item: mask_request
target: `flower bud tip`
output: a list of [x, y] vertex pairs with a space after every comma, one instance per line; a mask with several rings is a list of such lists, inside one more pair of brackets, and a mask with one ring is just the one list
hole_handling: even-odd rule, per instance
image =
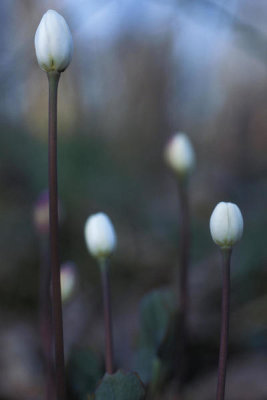
[[230, 249], [241, 239], [243, 232], [243, 218], [239, 207], [235, 204], [228, 202], [219, 202], [213, 212], [210, 219], [210, 230], [212, 238], [216, 244], [220, 246], [223, 249]]
[[183, 177], [187, 176], [191, 172], [194, 167], [195, 163], [195, 155], [193, 147], [188, 137], [185, 133], [179, 132], [174, 134], [167, 144], [165, 148], [164, 157], [167, 164], [178, 176]]
[[37, 59], [40, 66], [44, 71], [49, 72], [53, 71], [62, 72], [67, 68], [71, 60], [73, 51], [73, 45], [72, 36], [68, 26], [64, 18], [60, 14], [53, 10], [48, 10], [43, 16], [37, 29], [35, 36], [35, 47]]
[[112, 223], [107, 215], [103, 213], [98, 213], [89, 217], [86, 222], [85, 227], [85, 240], [89, 251], [94, 258], [100, 259], [107, 258], [114, 250], [116, 246], [116, 234]]

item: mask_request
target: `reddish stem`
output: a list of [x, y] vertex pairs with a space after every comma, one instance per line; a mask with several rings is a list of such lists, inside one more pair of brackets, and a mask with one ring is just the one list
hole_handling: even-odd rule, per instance
[[181, 228], [179, 252], [180, 260], [179, 264], [180, 269], [179, 290], [180, 322], [179, 350], [178, 359], [179, 366], [178, 367], [179, 372], [178, 381], [179, 393], [182, 394], [182, 389], [185, 371], [186, 363], [187, 328], [188, 310], [189, 303], [188, 284], [188, 275], [190, 252], [190, 217], [188, 196], [187, 185], [187, 181], [180, 180], [178, 186], [179, 198], [180, 202]]
[[108, 263], [106, 259], [101, 260], [100, 264], [102, 283], [103, 297], [104, 313], [105, 333], [106, 365], [106, 372], [112, 375], [113, 371], [113, 346], [112, 323], [111, 303], [110, 294], [110, 286], [109, 271], [109, 267]]
[[230, 299], [230, 270], [231, 250], [222, 250], [223, 262], [222, 270], [223, 274], [222, 297], [222, 305], [221, 328], [220, 345], [218, 373], [217, 392], [216, 400], [224, 400], [225, 394], [226, 369], [227, 363], [228, 346], [229, 330], [229, 321]]
[[50, 231], [50, 251], [52, 278], [52, 301], [53, 319], [55, 339], [55, 370], [56, 378], [57, 400], [65, 400], [65, 385], [64, 362], [63, 324], [62, 319], [62, 306], [61, 297], [60, 276], [58, 228], [58, 201], [57, 178], [57, 91], [60, 73], [54, 71], [48, 73], [49, 89], [49, 209]]
[[52, 319], [51, 296], [51, 273], [48, 254], [48, 246], [46, 234], [40, 238], [41, 239], [40, 246], [41, 265], [40, 272], [40, 331], [41, 335], [43, 356], [45, 372], [46, 388], [46, 400], [55, 400], [55, 376], [53, 354], [53, 342]]

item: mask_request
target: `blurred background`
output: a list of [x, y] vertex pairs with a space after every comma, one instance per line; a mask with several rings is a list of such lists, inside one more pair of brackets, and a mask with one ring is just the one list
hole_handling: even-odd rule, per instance
[[83, 230], [86, 217], [98, 211], [104, 211], [110, 216], [118, 234], [118, 249], [112, 260], [111, 274], [116, 364], [131, 370], [139, 317], [139, 303], [143, 295], [153, 288], [175, 286], [178, 272], [179, 208], [177, 184], [164, 163], [162, 153], [168, 138], [177, 130], [188, 133], [195, 148], [197, 165], [189, 185], [193, 236], [190, 282], [191, 303], [190, 326], [194, 349], [186, 393], [187, 399], [214, 400], [220, 327], [220, 254], [210, 238], [208, 223], [213, 207], [220, 201], [233, 201], [239, 205], [245, 220], [244, 238], [234, 251], [232, 274], [232, 297], [228, 389], [228, 400], [267, 400], [267, 256], [266, 235], [267, 213], [267, 3], [263, 0], [53, 0], [2, 0], [0, 6], [1, 59], [0, 64], [0, 301], [0, 400], [43, 399], [43, 374], [39, 328], [39, 290], [41, 255], [40, 237], [34, 224], [34, 207], [41, 192], [47, 188], [47, 113], [48, 91], [46, 74], [37, 65], [34, 48], [34, 35], [43, 13], [52, 7], [65, 17], [73, 34], [74, 46], [73, 61], [59, 81], [59, 144], [58, 148], [59, 188], [61, 213], [60, 242], [61, 260], [75, 263], [76, 282], [74, 294], [64, 305], [64, 323], [67, 360], [72, 351], [90, 348], [102, 357], [104, 340], [99, 271], [86, 249]]

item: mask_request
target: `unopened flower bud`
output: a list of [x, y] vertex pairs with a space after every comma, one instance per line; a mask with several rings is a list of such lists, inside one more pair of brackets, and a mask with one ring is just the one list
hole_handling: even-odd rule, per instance
[[39, 196], [35, 204], [33, 214], [34, 224], [36, 229], [39, 234], [44, 235], [48, 234], [49, 230], [49, 195], [47, 190], [44, 190]]
[[76, 285], [76, 271], [75, 264], [71, 262], [65, 262], [65, 263], [61, 265], [60, 272], [61, 292], [62, 302], [69, 300], [73, 293]]
[[35, 46], [36, 54], [39, 65], [44, 71], [49, 72], [53, 71], [62, 72], [67, 68], [71, 60], [73, 51], [73, 45], [72, 36], [68, 26], [64, 18], [54, 10], [48, 10], [43, 16], [35, 34]]
[[165, 149], [164, 156], [165, 160], [168, 165], [178, 176], [183, 177], [187, 176], [192, 170], [195, 164], [195, 155], [194, 150], [190, 141], [188, 137], [185, 133], [178, 132], [171, 138], [167, 144]]
[[95, 258], [100, 259], [106, 258], [112, 253], [116, 246], [116, 236], [114, 228], [109, 218], [106, 214], [102, 213], [98, 213], [89, 217], [85, 225], [85, 238], [87, 246], [89, 251]]
[[228, 202], [220, 202], [215, 208], [211, 216], [210, 221], [210, 230], [212, 238], [216, 244], [220, 246], [223, 249], [230, 249], [237, 242], [241, 239], [243, 232], [243, 218], [240, 210], [238, 206], [232, 203]]
[[[40, 194], [35, 203], [33, 211], [33, 218], [35, 227], [37, 231], [40, 235], [45, 235], [49, 233], [49, 190], [45, 190], [40, 193]], [[63, 218], [63, 210], [60, 201], [58, 201], [58, 216], [59, 222], [60, 224]]]

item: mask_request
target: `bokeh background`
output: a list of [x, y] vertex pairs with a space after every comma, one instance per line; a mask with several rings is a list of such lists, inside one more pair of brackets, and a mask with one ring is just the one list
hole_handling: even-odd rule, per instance
[[[105, 211], [111, 218], [118, 234], [118, 249], [112, 260], [111, 274], [116, 362], [119, 367], [131, 368], [139, 320], [138, 309], [141, 297], [153, 288], [175, 286], [178, 268], [179, 206], [176, 181], [164, 164], [162, 152], [169, 137], [178, 130], [188, 134], [195, 148], [197, 165], [189, 185], [193, 236], [190, 282], [191, 304], [190, 325], [195, 351], [191, 356], [192, 369], [185, 392], [188, 399], [213, 399], [215, 391], [220, 321], [220, 254], [211, 240], [208, 225], [210, 215], [216, 203], [223, 200], [236, 202], [241, 208], [245, 223], [244, 238], [234, 251], [232, 274], [232, 303], [229, 366], [227, 390], [229, 400], [267, 400], [267, 258], [266, 233], [267, 213], [267, 3], [263, 0], [109, 0], [39, 0], [2, 0], [0, 6], [1, 59], [0, 64], [0, 385], [0, 400], [43, 399], [43, 375], [38, 317], [40, 268], [40, 241], [33, 222], [34, 205], [40, 193], [47, 188], [47, 78], [37, 65], [34, 48], [34, 34], [44, 12], [51, 7], [61, 13], [68, 22], [73, 34], [74, 54], [72, 64], [62, 75], [59, 88], [59, 190], [61, 205], [60, 249], [62, 262], [71, 261], [76, 264], [77, 283], [75, 292], [70, 300], [64, 304], [66, 358], [76, 349], [90, 348], [103, 355], [103, 331], [99, 271], [86, 249], [83, 231], [86, 218], [94, 212]], [[172, 398], [164, 393], [161, 398]]]

